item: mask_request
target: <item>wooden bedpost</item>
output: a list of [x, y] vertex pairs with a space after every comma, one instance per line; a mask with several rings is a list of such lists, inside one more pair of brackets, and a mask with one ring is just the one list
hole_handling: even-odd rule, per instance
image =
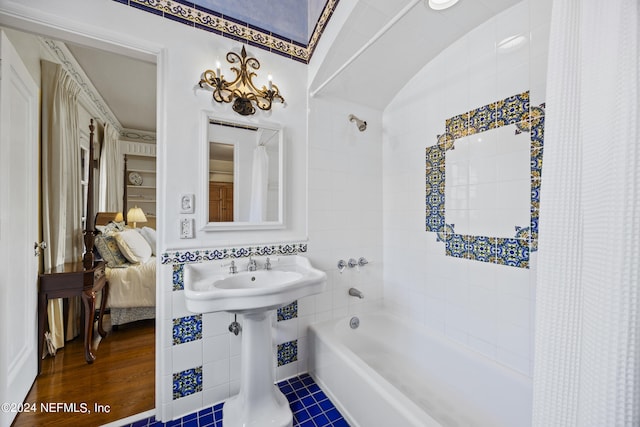
[[128, 209], [127, 211], [128, 189], [128, 175], [127, 170], [128, 168], [127, 164], [128, 160], [126, 153], [124, 156], [123, 179], [123, 206], [122, 210], [124, 217], [125, 224], [128, 223], [127, 219], [127, 215]]
[[93, 182], [94, 156], [93, 151], [94, 128], [93, 121], [91, 118], [89, 127], [90, 131], [89, 146], [89, 159], [87, 163], [88, 170], [87, 209], [85, 220], [84, 241], [86, 250], [83, 257], [83, 265], [85, 269], [92, 269], [95, 261], [94, 252], [95, 228], [94, 223]]

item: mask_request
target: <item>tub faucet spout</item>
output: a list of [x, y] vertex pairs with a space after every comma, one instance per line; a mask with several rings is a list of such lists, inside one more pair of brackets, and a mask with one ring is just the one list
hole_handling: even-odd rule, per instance
[[364, 297], [363, 293], [359, 290], [355, 288], [350, 288], [348, 292], [350, 296], [353, 296], [363, 299]]

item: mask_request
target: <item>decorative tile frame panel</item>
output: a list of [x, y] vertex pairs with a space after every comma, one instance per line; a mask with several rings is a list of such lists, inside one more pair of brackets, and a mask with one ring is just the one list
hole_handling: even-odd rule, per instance
[[189, 369], [173, 374], [173, 400], [193, 394], [197, 392], [202, 392], [203, 388], [203, 383], [202, 366], [190, 369]]
[[280, 344], [277, 345], [277, 366], [283, 366], [292, 362], [297, 361], [298, 349], [298, 339]]
[[189, 342], [202, 339], [202, 314], [197, 314], [197, 315], [182, 317], [173, 319], [173, 345], [183, 344]]
[[340, 0], [327, 0], [319, 19], [307, 45], [302, 44], [274, 33], [242, 21], [223, 16], [222, 14], [185, 0], [114, 0], [114, 1], [193, 27], [207, 31], [275, 53], [303, 63], [308, 63], [327, 24]]
[[[527, 91], [447, 119], [445, 123], [445, 133], [437, 136], [437, 144], [425, 148], [426, 178], [426, 232], [437, 232], [437, 240], [445, 243], [445, 254], [449, 256], [524, 268], [529, 268], [529, 259], [530, 253], [537, 250], [538, 244], [539, 195], [541, 178], [544, 136], [544, 103], [537, 107], [531, 107], [529, 103], [529, 92]], [[484, 236], [463, 235], [455, 233], [453, 224], [446, 224], [445, 207], [445, 182], [446, 174], [445, 165], [446, 151], [453, 149], [456, 139], [508, 125], [516, 125], [516, 133], [529, 132], [530, 136], [531, 185], [530, 222], [528, 226], [515, 226], [514, 238], [503, 238]]]

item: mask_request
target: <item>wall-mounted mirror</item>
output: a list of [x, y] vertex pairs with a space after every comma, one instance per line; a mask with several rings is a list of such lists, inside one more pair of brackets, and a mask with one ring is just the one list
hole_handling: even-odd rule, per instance
[[203, 188], [198, 209], [203, 230], [239, 230], [283, 228], [284, 184], [284, 169], [283, 130], [278, 126], [220, 119], [205, 113], [204, 118], [206, 129], [203, 133], [205, 137], [202, 169], [203, 173]]

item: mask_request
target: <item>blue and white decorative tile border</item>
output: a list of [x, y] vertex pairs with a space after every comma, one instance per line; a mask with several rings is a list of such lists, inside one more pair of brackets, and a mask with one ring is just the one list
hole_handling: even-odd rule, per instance
[[198, 367], [190, 369], [173, 374], [173, 400], [193, 394], [197, 392], [202, 392], [203, 388], [203, 382], [202, 367]]
[[277, 322], [293, 319], [298, 317], [298, 306], [297, 300], [285, 306], [283, 306], [277, 309]]
[[173, 264], [172, 282], [173, 290], [175, 291], [184, 289], [184, 264]]
[[113, 0], [115, 1], [189, 26], [207, 31], [275, 53], [303, 63], [308, 63], [327, 24], [340, 0], [327, 0], [319, 19], [307, 45], [300, 44], [292, 40], [239, 20], [232, 19], [214, 11], [185, 0]]
[[[529, 268], [529, 259], [530, 253], [537, 250], [539, 207], [540, 200], [539, 196], [542, 166], [544, 135], [544, 103], [537, 107], [531, 107], [529, 103], [529, 92], [527, 91], [450, 118], [445, 121], [445, 133], [437, 136], [437, 144], [426, 148], [425, 152], [426, 174], [426, 231], [437, 233], [437, 240], [445, 243], [445, 254], [449, 256], [522, 268]], [[470, 135], [505, 126], [515, 124], [516, 133], [529, 132], [530, 136], [531, 184], [530, 223], [527, 227], [515, 226], [514, 238], [503, 238], [484, 236], [463, 235], [455, 233], [453, 224], [446, 224], [445, 207], [445, 159], [446, 151], [454, 148], [455, 140]]]
[[[227, 248], [181, 251], [163, 253], [161, 259], [161, 264], [180, 264], [207, 261], [246, 258], [252, 256], [294, 255], [307, 252], [307, 243], [290, 243], [288, 244], [277, 244], [261, 246], [251, 246], [236, 248]], [[176, 268], [174, 265], [174, 284]]]
[[195, 315], [173, 319], [173, 345], [181, 344], [197, 340], [202, 339], [202, 314]]
[[283, 366], [292, 362], [297, 361], [298, 349], [298, 339], [280, 344], [277, 345], [277, 366]]

